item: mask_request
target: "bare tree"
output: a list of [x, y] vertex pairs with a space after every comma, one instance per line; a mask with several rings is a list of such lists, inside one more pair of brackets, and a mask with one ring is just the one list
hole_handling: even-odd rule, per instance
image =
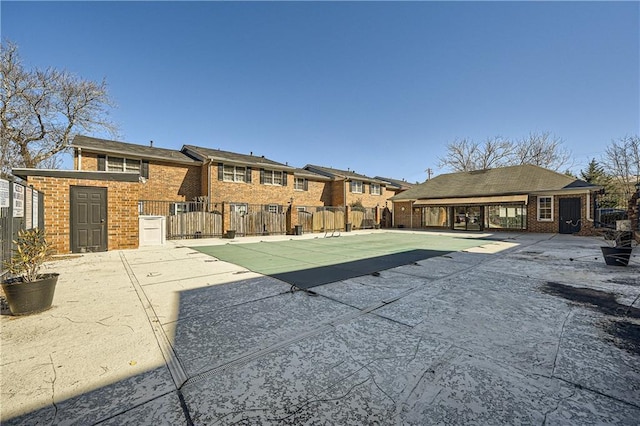
[[513, 147], [513, 143], [499, 136], [487, 139], [481, 147], [476, 153], [475, 166], [478, 170], [504, 166], [509, 164], [509, 157]]
[[474, 159], [476, 152], [479, 148], [477, 143], [465, 138], [466, 139], [457, 139], [447, 144], [447, 155], [439, 159], [438, 167], [447, 168], [460, 172], [475, 170], [475, 163]]
[[91, 133], [99, 130], [114, 133], [116, 128], [107, 118], [109, 108], [113, 106], [107, 92], [107, 86], [105, 81], [98, 83], [82, 79], [66, 71], [60, 71], [50, 68], [43, 70], [38, 69], [26, 70], [21, 63], [17, 47], [14, 43], [5, 40], [1, 47], [1, 61], [0, 70], [2, 91], [0, 110], [1, 138], [0, 173], [6, 177], [14, 167], [26, 167], [33, 168], [59, 165], [57, 155], [67, 149], [74, 135], [80, 132]]
[[606, 150], [602, 162], [606, 168], [607, 173], [617, 181], [622, 188], [625, 194], [629, 195], [635, 192], [634, 185], [640, 181], [640, 137], [637, 135], [633, 136], [626, 136], [617, 140], [613, 140]]
[[503, 166], [508, 162], [512, 144], [510, 141], [506, 140], [498, 136], [496, 137], [487, 139], [482, 143], [475, 142], [469, 139], [457, 139], [447, 145], [447, 155], [439, 159], [439, 167], [448, 168], [458, 172], [492, 168]]
[[568, 165], [571, 157], [570, 152], [562, 147], [562, 140], [553, 136], [548, 132], [542, 133], [531, 133], [528, 137], [514, 142], [499, 136], [487, 139], [481, 144], [468, 139], [455, 140], [447, 145], [447, 154], [439, 160], [439, 167], [447, 168], [457, 172], [524, 164], [532, 164], [557, 171]]
[[557, 171], [569, 165], [571, 157], [571, 153], [562, 146], [563, 142], [562, 139], [552, 135], [548, 132], [537, 133], [533, 132], [529, 136], [518, 141], [515, 145], [510, 164], [514, 165], [521, 164], [530, 164]]

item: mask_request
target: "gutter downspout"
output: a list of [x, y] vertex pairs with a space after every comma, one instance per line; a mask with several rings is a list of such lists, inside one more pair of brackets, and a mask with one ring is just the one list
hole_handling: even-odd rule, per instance
[[82, 170], [82, 148], [78, 147], [77, 150], [78, 155], [77, 156], [77, 170]]

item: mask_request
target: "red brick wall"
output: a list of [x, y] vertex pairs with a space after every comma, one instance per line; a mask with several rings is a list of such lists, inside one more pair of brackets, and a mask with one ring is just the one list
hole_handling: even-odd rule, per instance
[[195, 197], [206, 195], [201, 189], [201, 166], [197, 165], [190, 166], [184, 165], [178, 165], [166, 163], [150, 162], [149, 167], [149, 177], [146, 182], [142, 186], [140, 193], [141, 199], [161, 201], [192, 201]]
[[411, 208], [411, 202], [396, 202], [393, 209], [394, 225], [396, 227], [400, 226], [402, 227], [411, 228], [409, 227], [417, 228], [421, 227], [421, 208], [417, 207]]
[[387, 191], [385, 187], [381, 186], [380, 191], [380, 195], [376, 195], [370, 194], [370, 184], [366, 183], [363, 184], [363, 193], [356, 193], [350, 192], [350, 182], [346, 182], [347, 196], [347, 205], [351, 205], [359, 201], [361, 202], [363, 207], [370, 208], [378, 206], [384, 206], [385, 201], [390, 197], [394, 195], [391, 191]]
[[[527, 212], [528, 217], [527, 219], [528, 223], [527, 226], [529, 232], [544, 233], [559, 233], [559, 200], [563, 198], [580, 198], [581, 208], [581, 229], [578, 235], [594, 235], [594, 230], [593, 221], [586, 218], [592, 216], [593, 206], [587, 203], [587, 194], [574, 194], [570, 195], [554, 196], [553, 207], [553, 222], [538, 221], [537, 214], [537, 196], [530, 196]], [[593, 197], [589, 197], [591, 202], [593, 202]]]
[[139, 182], [120, 182], [50, 177], [30, 176], [27, 181], [29, 185], [33, 185], [35, 189], [44, 193], [44, 220], [46, 235], [56, 253], [67, 253], [71, 252], [70, 243], [70, 186], [106, 187], [108, 204], [107, 237], [108, 250], [138, 248], [138, 205], [140, 186]]
[[324, 205], [325, 193], [325, 186], [323, 182], [313, 181], [308, 181], [308, 191], [300, 191], [294, 189], [294, 175], [290, 173], [287, 174], [287, 186], [260, 184], [260, 170], [254, 168], [251, 172], [251, 182], [230, 182], [218, 180], [218, 165], [214, 163], [211, 167], [211, 200], [216, 203], [225, 202], [234, 202], [252, 204], [272, 204], [287, 205], [293, 197], [295, 205], [316, 206], [320, 206]]
[[[202, 190], [201, 179], [201, 165], [186, 165], [154, 161], [150, 161], [149, 166], [149, 177], [142, 186], [139, 193], [142, 200], [167, 201], [192, 201], [195, 197], [206, 195], [206, 185]], [[98, 171], [97, 153], [82, 153], [81, 169], [87, 171]], [[77, 156], [74, 160], [74, 165], [77, 170]]]

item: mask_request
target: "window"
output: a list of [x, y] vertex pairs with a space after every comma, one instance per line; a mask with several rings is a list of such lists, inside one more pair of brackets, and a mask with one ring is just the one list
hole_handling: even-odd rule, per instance
[[308, 210], [306, 210], [307, 208], [303, 206], [299, 206], [296, 208], [298, 212], [305, 212]]
[[294, 190], [303, 191], [307, 191], [308, 189], [308, 184], [306, 179], [304, 178], [295, 178], [294, 181]]
[[269, 213], [279, 213], [280, 209], [280, 206], [278, 205], [268, 205], [268, 209]]
[[362, 193], [363, 191], [363, 182], [361, 181], [351, 181], [350, 184], [350, 189], [352, 193]]
[[381, 193], [381, 188], [380, 184], [371, 183], [370, 186], [370, 194], [375, 195], [380, 195]]
[[282, 179], [283, 172], [281, 171], [265, 170], [264, 173], [263, 183], [267, 185], [279, 185], [281, 186], [283, 182], [283, 177]]
[[171, 214], [174, 215], [183, 213], [187, 213], [189, 211], [188, 204], [189, 203], [183, 202], [179, 203], [172, 203], [171, 206]]
[[98, 171], [121, 172], [129, 172], [140, 173], [141, 177], [148, 178], [149, 176], [149, 163], [145, 160], [118, 157], [104, 156], [98, 156]]
[[238, 213], [242, 215], [246, 214], [248, 210], [247, 204], [231, 204], [230, 207], [230, 211], [233, 213]]
[[498, 229], [502, 228], [507, 229], [526, 229], [527, 223], [527, 211], [526, 206], [519, 204], [509, 204], [505, 205], [493, 205], [485, 207], [485, 228]]
[[125, 159], [124, 166], [125, 171], [128, 172], [139, 172], [140, 170], [140, 160]]
[[107, 160], [107, 169], [105, 170], [112, 172], [120, 172], [124, 171], [124, 158], [112, 157], [108, 157]]
[[223, 165], [223, 180], [231, 182], [245, 182], [245, 177], [246, 171], [245, 167], [228, 165]]
[[553, 197], [547, 196], [542, 196], [537, 198], [537, 203], [538, 221], [553, 221]]

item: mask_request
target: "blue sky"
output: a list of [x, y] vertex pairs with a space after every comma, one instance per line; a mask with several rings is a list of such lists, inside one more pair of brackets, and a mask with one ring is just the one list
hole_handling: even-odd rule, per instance
[[261, 155], [299, 168], [309, 163], [413, 181], [424, 181], [427, 167], [444, 174], [437, 164], [449, 141], [464, 137], [479, 141], [495, 136], [517, 139], [534, 132], [548, 131], [564, 140], [564, 146], [573, 152], [575, 172], [585, 167], [592, 157], [600, 157], [611, 140], [640, 133], [640, 3], [636, 2], [236, 2], [1, 2], [1, 36], [16, 43], [26, 66], [63, 68], [93, 81], [105, 78], [117, 107], [111, 114], [120, 130], [119, 140], [176, 149], [186, 144]]

